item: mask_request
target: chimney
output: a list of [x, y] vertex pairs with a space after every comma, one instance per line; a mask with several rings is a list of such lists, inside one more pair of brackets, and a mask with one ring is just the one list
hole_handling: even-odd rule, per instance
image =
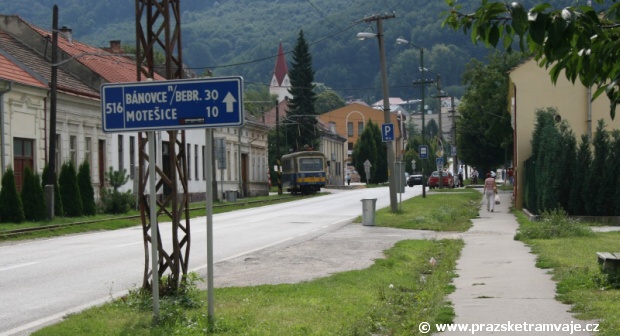
[[123, 53], [123, 51], [121, 47], [121, 40], [113, 40], [109, 41], [109, 46], [110, 44], [109, 51], [112, 53]]
[[60, 32], [64, 38], [68, 41], [69, 44], [72, 44], [72, 29], [69, 28], [65, 26], [64, 25], [61, 29], [60, 27]]

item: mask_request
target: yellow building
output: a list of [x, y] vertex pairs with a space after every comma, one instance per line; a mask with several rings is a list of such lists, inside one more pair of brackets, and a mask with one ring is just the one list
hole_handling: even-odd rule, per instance
[[[514, 134], [514, 154], [513, 159], [515, 171], [515, 209], [523, 209], [523, 171], [524, 163], [532, 154], [531, 142], [536, 120], [536, 113], [537, 109], [555, 108], [561, 119], [567, 121], [578, 140], [584, 134], [591, 134], [595, 132], [598, 121], [603, 119], [607, 125], [607, 130], [620, 129], [620, 118], [610, 119], [609, 99], [603, 94], [590, 104], [590, 90], [578, 81], [573, 85], [562, 73], [558, 79], [556, 85], [552, 83], [547, 69], [539, 67], [535, 60], [531, 59], [512, 70], [509, 74], [510, 79], [509, 94], [509, 106]], [[595, 87], [591, 92], [596, 92]]]
[[[352, 103], [341, 108], [319, 115], [319, 119], [327, 125], [332, 131], [343, 136], [347, 139], [347, 145], [348, 163], [351, 159], [351, 155], [353, 151], [353, 147], [363, 130], [370, 120], [381, 128], [381, 125], [385, 123], [384, 111], [361, 104], [357, 103]], [[398, 114], [391, 112], [391, 122], [395, 128], [395, 147], [396, 159], [402, 155], [402, 151], [404, 140], [401, 135], [398, 125]]]

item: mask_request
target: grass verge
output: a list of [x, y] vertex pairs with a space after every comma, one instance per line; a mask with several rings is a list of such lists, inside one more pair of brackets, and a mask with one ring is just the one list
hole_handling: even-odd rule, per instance
[[[217, 288], [214, 294], [217, 298], [215, 307], [216, 319], [213, 324], [209, 324], [205, 307], [185, 308], [176, 301], [163, 300], [161, 304], [161, 320], [156, 325], [152, 324], [152, 313], [148, 304], [135, 304], [143, 301], [132, 297], [120, 300], [67, 317], [65, 321], [38, 331], [32, 335], [259, 335], [418, 335], [418, 324], [423, 321], [431, 323], [451, 323], [454, 314], [444, 298], [452, 289], [450, 283], [454, 275], [453, 270], [463, 244], [460, 240], [426, 241], [400, 241], [386, 252], [386, 257], [365, 270], [343, 272], [325, 278], [298, 284], [268, 285], [237, 288]], [[198, 292], [198, 299], [206, 301], [206, 292]], [[429, 261], [432, 257], [438, 262], [433, 266]], [[145, 297], [143, 302], [151, 302]]]
[[569, 234], [543, 235], [544, 238], [527, 238], [527, 232], [539, 232], [531, 227], [541, 225], [535, 222], [530, 222], [524, 214], [519, 211], [516, 215], [520, 225], [520, 234], [516, 236], [529, 245], [537, 256], [537, 266], [544, 269], [549, 269], [556, 283], [557, 299], [564, 303], [572, 305], [572, 311], [579, 319], [600, 321], [599, 335], [603, 336], [620, 335], [620, 291], [617, 279], [602, 272], [597, 262], [596, 252], [619, 252], [620, 232], [594, 233], [585, 233], [580, 229], [570, 228], [562, 232], [573, 232]]
[[[452, 323], [455, 312], [445, 298], [454, 288], [451, 284], [456, 263], [463, 245], [462, 240], [405, 240], [385, 252], [385, 259], [380, 259], [367, 269], [340, 273], [327, 277], [297, 284], [267, 285], [247, 287], [216, 288], [214, 294], [217, 299], [215, 304], [216, 318], [210, 323], [207, 316], [206, 292], [193, 290], [191, 302], [204, 302], [200, 307], [187, 307], [175, 300], [166, 298], [161, 300], [161, 319], [157, 324], [153, 323], [149, 296], [135, 291], [125, 298], [69, 316], [65, 321], [38, 331], [34, 335], [267, 335], [419, 335], [418, 327], [420, 322], [439, 323]], [[405, 201], [400, 212], [394, 215], [387, 211], [378, 211], [376, 218], [385, 226], [415, 228], [467, 230], [470, 220], [477, 215], [477, 205], [481, 196], [478, 191], [449, 194], [430, 195], [425, 199], [418, 197]], [[436, 222], [450, 222], [454, 220], [457, 224], [439, 226]], [[414, 216], [418, 218], [415, 224], [409, 223]], [[445, 210], [450, 214], [446, 217], [442, 217]], [[458, 208], [467, 208], [462, 213]], [[393, 216], [398, 216], [399, 221], [394, 220]]]
[[472, 225], [471, 219], [478, 215], [482, 194], [476, 190], [468, 189], [449, 189], [455, 192], [437, 192], [427, 193], [426, 198], [421, 196], [417, 196], [400, 204], [400, 211], [392, 213], [389, 207], [377, 210], [375, 224], [381, 226], [408, 229], [415, 229], [441, 231], [451, 231], [464, 232], [468, 230]]

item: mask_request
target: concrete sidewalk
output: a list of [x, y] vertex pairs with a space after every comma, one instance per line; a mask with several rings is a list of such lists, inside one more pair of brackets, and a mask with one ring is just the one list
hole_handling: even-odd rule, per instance
[[[493, 331], [475, 331], [474, 335], [592, 335], [589, 333], [576, 331], [572, 333], [565, 331], [548, 332], [524, 331], [516, 331], [514, 324], [580, 324], [584, 329], [587, 323], [596, 323], [596, 321], [582, 321], [573, 317], [569, 311], [570, 307], [555, 300], [555, 283], [546, 270], [535, 267], [536, 257], [527, 246], [513, 238], [518, 227], [517, 219], [509, 211], [511, 192], [500, 192], [501, 204], [495, 206], [495, 212], [487, 212], [485, 200], [481, 207], [479, 218], [473, 220], [473, 227], [462, 235], [465, 245], [457, 265], [458, 277], [453, 280], [456, 290], [447, 298], [453, 303], [456, 315], [454, 324], [469, 324], [470, 328], [475, 324], [505, 324], [493, 326], [500, 329]], [[439, 335], [472, 335], [472, 328], [468, 331], [454, 332], [444, 332]], [[508, 328], [511, 323], [513, 331], [501, 331], [502, 327]], [[478, 329], [486, 330], [487, 326]]]

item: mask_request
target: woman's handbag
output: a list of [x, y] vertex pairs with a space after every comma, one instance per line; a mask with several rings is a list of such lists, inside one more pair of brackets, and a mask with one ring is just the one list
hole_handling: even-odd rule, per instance
[[500, 199], [498, 194], [496, 194], [494, 198], [495, 204], [500, 204]]

